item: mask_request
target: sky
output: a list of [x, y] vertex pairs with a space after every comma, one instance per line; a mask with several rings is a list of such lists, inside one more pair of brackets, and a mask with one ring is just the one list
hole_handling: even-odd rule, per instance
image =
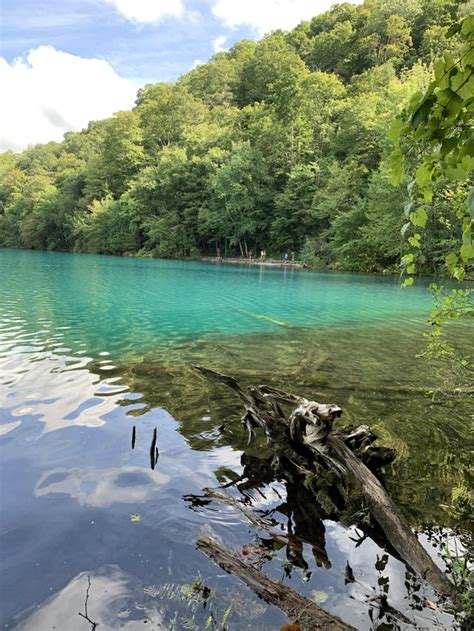
[[328, 9], [334, 0], [0, 0], [0, 83], [2, 94], [0, 101], [0, 152], [9, 149], [19, 151], [31, 144], [61, 139], [65, 131], [84, 129], [90, 120], [105, 118], [120, 110], [129, 109], [133, 106], [137, 89], [144, 84], [162, 81], [173, 81], [196, 65], [210, 59], [216, 52], [227, 49], [243, 38], [257, 39], [276, 28], [291, 29], [300, 22]]

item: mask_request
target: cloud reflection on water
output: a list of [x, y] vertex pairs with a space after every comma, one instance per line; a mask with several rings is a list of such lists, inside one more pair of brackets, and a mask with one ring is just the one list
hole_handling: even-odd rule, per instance
[[12, 417], [34, 416], [44, 424], [42, 434], [72, 426], [100, 427], [105, 423], [104, 416], [113, 411], [128, 388], [120, 384], [116, 384], [114, 379], [101, 379], [88, 369], [90, 358], [76, 358], [58, 355], [53, 352], [35, 352], [35, 358], [30, 351], [10, 357], [4, 355], [0, 367], [0, 380], [4, 391], [0, 401], [0, 408], [9, 409]]
[[140, 467], [127, 466], [117, 468], [105, 469], [89, 468], [81, 469], [55, 468], [44, 473], [39, 480], [35, 490], [35, 496], [39, 497], [51, 494], [65, 493], [76, 499], [80, 505], [87, 505], [97, 507], [106, 508], [116, 503], [128, 503], [132, 504], [145, 502], [150, 499], [159, 488], [169, 482], [169, 476]]
[[106, 565], [93, 571], [78, 574], [61, 590], [42, 604], [25, 620], [15, 627], [19, 631], [44, 631], [51, 629], [74, 631], [84, 631], [92, 626], [78, 613], [83, 612], [89, 577], [91, 586], [89, 591], [88, 608], [88, 617], [103, 631], [118, 629], [129, 631], [143, 631], [145, 620], [154, 629], [166, 629], [161, 614], [153, 607], [137, 606], [136, 597], [138, 591], [143, 592], [143, 587], [136, 578], [125, 572], [117, 565]]

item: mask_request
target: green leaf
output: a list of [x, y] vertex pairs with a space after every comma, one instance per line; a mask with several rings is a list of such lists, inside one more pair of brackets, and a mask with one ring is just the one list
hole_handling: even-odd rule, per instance
[[427, 221], [428, 217], [427, 213], [424, 208], [420, 207], [415, 211], [411, 213], [410, 218], [411, 222], [416, 226], [423, 228], [426, 226]]
[[458, 94], [454, 93], [452, 97], [447, 104], [447, 109], [449, 116], [454, 118], [458, 115], [461, 110], [463, 106], [463, 100]]
[[455, 166], [457, 167], [448, 166], [445, 172], [447, 177], [452, 181], [463, 181], [466, 179], [467, 173], [465, 169], [460, 165]]
[[470, 70], [466, 70], [463, 72], [459, 72], [452, 77], [450, 82], [453, 92], [457, 92], [461, 86], [463, 84], [468, 81], [471, 75], [472, 74]]
[[407, 190], [410, 195], [412, 194], [413, 189], [416, 184], [416, 179], [410, 181], [408, 185], [407, 186]]
[[413, 277], [412, 277], [405, 279], [403, 283], [402, 282], [402, 287], [408, 287], [412, 285], [413, 285], [414, 281]]
[[406, 271], [409, 274], [413, 274], [415, 270], [415, 267], [414, 263], [411, 263], [411, 264], [407, 266]]
[[474, 92], [474, 76], [471, 76], [467, 82], [459, 89], [458, 94], [466, 101], [464, 104], [467, 109], [469, 106], [469, 98]]
[[452, 273], [455, 279], [459, 281], [465, 280], [464, 279], [465, 275], [465, 271], [463, 267], [458, 266], [456, 267], [455, 267]]
[[434, 69], [435, 82], [439, 82], [445, 73], [446, 67], [444, 60], [440, 59], [435, 62]]
[[469, 140], [471, 141], [466, 142], [460, 147], [459, 154], [461, 156], [466, 156], [473, 157], [474, 159], [474, 140]]
[[458, 261], [458, 258], [456, 254], [452, 253], [450, 253], [450, 254], [446, 256], [445, 261], [447, 267], [450, 272], [452, 273]]
[[450, 38], [452, 37], [460, 31], [461, 25], [458, 23], [453, 23], [448, 29], [445, 34], [446, 38]]
[[433, 191], [431, 187], [425, 187], [421, 189], [421, 191], [424, 202], [429, 203], [431, 203], [433, 199]]
[[473, 33], [474, 29], [474, 15], [470, 15], [468, 16], [462, 20], [461, 27], [461, 34], [467, 36]]
[[474, 259], [474, 247], [471, 242], [470, 244], [463, 244], [460, 249], [460, 253], [462, 260], [466, 263], [468, 263], [473, 257]]
[[431, 182], [432, 169], [430, 164], [424, 163], [416, 170], [416, 181], [419, 187], [423, 187], [429, 185]]
[[403, 226], [401, 230], [402, 237], [403, 235], [404, 237], [407, 231], [409, 227], [410, 228], [412, 224], [410, 223], [412, 222], [406, 222]]
[[444, 106], [448, 105], [447, 104], [455, 94], [450, 88], [446, 88], [448, 89], [441, 90], [436, 93], [436, 97], [439, 103], [440, 103]]
[[458, 140], [455, 138], [447, 138], [442, 141], [441, 152], [441, 156], [445, 156], [455, 148], [458, 144]]
[[421, 104], [414, 112], [411, 118], [411, 124], [414, 129], [417, 129], [421, 123], [425, 122], [431, 110], [432, 105], [435, 101], [435, 97], [430, 97]]
[[403, 156], [399, 147], [393, 151], [389, 158], [390, 177], [389, 178], [391, 184], [396, 187], [400, 185], [403, 177]]
[[471, 217], [474, 217], [474, 186], [470, 191], [467, 199], [467, 203], [468, 211]]
[[456, 61], [452, 53], [448, 52], [444, 55], [445, 62], [447, 67], [449, 68], [455, 65], [456, 63]]
[[388, 132], [388, 136], [391, 141], [395, 144], [401, 135], [401, 131], [405, 125], [405, 121], [400, 117], [396, 117], [392, 122], [389, 128]]
[[423, 96], [422, 92], [418, 91], [411, 97], [409, 105], [410, 109], [414, 109], [421, 104]]

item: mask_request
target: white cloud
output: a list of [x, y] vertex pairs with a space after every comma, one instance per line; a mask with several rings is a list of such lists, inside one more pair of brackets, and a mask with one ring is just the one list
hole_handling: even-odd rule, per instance
[[217, 38], [212, 41], [212, 44], [214, 52], [216, 53], [224, 51], [225, 49], [224, 45], [227, 39], [225, 36], [218, 36]]
[[108, 3], [111, 4], [127, 19], [133, 22], [140, 23], [156, 23], [167, 17], [179, 17], [183, 15], [184, 7], [181, 0], [104, 0]]
[[195, 59], [192, 65], [192, 69], [194, 69], [203, 64], [204, 63], [203, 61], [199, 59]]
[[[229, 27], [233, 28], [243, 24], [248, 25], [256, 29], [259, 35], [263, 35], [275, 29], [292, 29], [302, 20], [307, 20], [318, 14], [327, 10], [334, 4], [335, 0], [227, 0], [217, 0], [212, 9], [214, 15], [220, 19]], [[363, 0], [354, 0], [355, 5]]]
[[28, 145], [62, 139], [64, 132], [83, 129], [89, 121], [108, 117], [117, 111], [130, 108], [133, 104], [138, 86], [131, 81], [120, 77], [106, 61], [98, 59], [87, 59], [57, 50], [50, 46], [41, 46], [29, 52], [26, 58], [17, 58], [11, 65], [4, 59], [0, 57], [0, 80], [3, 96], [0, 102], [0, 118], [2, 125], [0, 136], [0, 152], [6, 149], [21, 150]]

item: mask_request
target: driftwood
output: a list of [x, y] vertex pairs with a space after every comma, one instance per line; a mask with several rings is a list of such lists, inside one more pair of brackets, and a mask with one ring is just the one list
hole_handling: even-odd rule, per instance
[[[272, 447], [273, 455], [270, 461], [263, 464], [275, 475], [286, 480], [292, 494], [306, 493], [303, 504], [307, 504], [308, 496], [323, 510], [323, 517], [344, 520], [355, 496], [362, 498], [369, 511], [373, 522], [380, 527], [385, 538], [383, 545], [401, 559], [419, 576], [430, 583], [440, 595], [455, 596], [454, 587], [443, 572], [434, 562], [423, 547], [375, 474], [380, 467], [392, 461], [395, 455], [391, 449], [374, 445], [376, 437], [366, 426], [338, 430], [333, 427], [334, 421], [340, 417], [342, 410], [335, 404], [321, 404], [266, 386], [242, 388], [235, 378], [201, 367], [194, 367], [201, 375], [227, 385], [237, 394], [244, 404], [246, 410], [241, 420], [247, 429], [250, 443], [258, 428], [263, 431]], [[324, 547], [324, 526], [321, 519], [319, 543], [312, 549], [319, 564], [327, 565], [320, 549]], [[304, 521], [302, 532], [315, 520], [299, 516]], [[375, 538], [382, 533], [375, 533]]]
[[298, 627], [303, 631], [321, 630], [336, 631], [354, 631], [355, 628], [345, 623], [339, 618], [329, 614], [309, 599], [299, 594], [289, 587], [268, 577], [257, 568], [245, 562], [238, 556], [227, 551], [210, 538], [204, 537], [196, 542], [197, 547], [207, 556], [227, 572], [236, 576], [253, 590], [257, 595], [268, 603], [278, 606], [292, 620], [298, 623]]

